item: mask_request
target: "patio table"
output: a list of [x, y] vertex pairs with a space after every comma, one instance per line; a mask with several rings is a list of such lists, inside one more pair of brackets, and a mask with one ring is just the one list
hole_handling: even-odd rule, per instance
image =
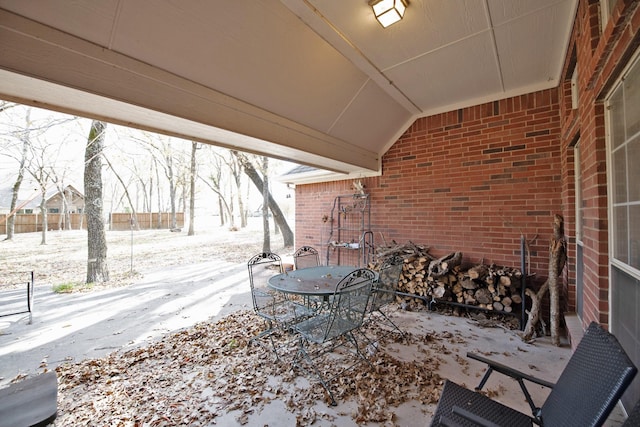
[[275, 290], [283, 293], [300, 295], [305, 297], [310, 296], [322, 296], [326, 300], [329, 296], [333, 294], [339, 281], [358, 268], [354, 266], [336, 266], [321, 266], [304, 268], [275, 275], [268, 279], [268, 286]]

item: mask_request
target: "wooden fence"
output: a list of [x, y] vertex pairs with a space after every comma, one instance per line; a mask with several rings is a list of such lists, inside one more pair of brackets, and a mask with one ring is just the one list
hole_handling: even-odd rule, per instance
[[[84, 214], [68, 214], [71, 224], [67, 227], [65, 221], [65, 215], [54, 213], [47, 213], [47, 230], [75, 229], [73, 230], [86, 229], [86, 220]], [[171, 213], [137, 213], [139, 229], [170, 229]], [[15, 218], [14, 229], [14, 234], [36, 232], [41, 232], [43, 226], [41, 214], [36, 213], [34, 214], [17, 214]], [[107, 228], [111, 230], [131, 230], [131, 214], [127, 213], [112, 213]], [[0, 215], [0, 229], [7, 235], [7, 226], [8, 214], [3, 217]], [[176, 213], [177, 227], [184, 228], [184, 213], [180, 212]]]
[[[139, 229], [167, 229], [171, 228], [171, 213], [138, 213], [137, 218]], [[132, 227], [132, 215], [128, 213], [112, 213], [111, 215], [110, 230], [130, 230]], [[184, 228], [184, 213], [179, 211], [176, 215], [177, 228]]]

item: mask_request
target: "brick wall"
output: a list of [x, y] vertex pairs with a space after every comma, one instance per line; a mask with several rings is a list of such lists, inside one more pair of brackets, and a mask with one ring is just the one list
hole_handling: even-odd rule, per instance
[[[410, 241], [431, 246], [434, 256], [453, 251], [462, 251], [467, 262], [485, 262], [516, 266], [520, 264], [520, 234], [532, 241], [531, 270], [545, 277], [548, 264], [547, 248], [552, 230], [552, 215], [562, 211], [559, 103], [557, 90], [548, 90], [418, 119], [382, 158], [382, 176], [362, 180], [371, 198], [371, 214], [375, 243], [379, 245], [392, 240], [401, 243]], [[335, 195], [352, 193], [352, 180], [320, 184], [300, 185], [296, 186], [296, 246], [307, 244], [318, 246], [328, 237], [329, 224], [322, 221], [329, 215]]]
[[[580, 147], [583, 197], [580, 201], [584, 209], [583, 240], [583, 326], [595, 320], [608, 328], [610, 314], [609, 287], [607, 168], [605, 113], [603, 102], [632, 56], [639, 46], [640, 8], [635, 1], [618, 1], [605, 28], [601, 28], [599, 1], [580, 0], [563, 72], [564, 81], [560, 88], [561, 138], [563, 165], [563, 200], [567, 235], [569, 239], [569, 260], [575, 259], [575, 199], [574, 188], [575, 170], [573, 145], [579, 140]], [[578, 86], [579, 100], [577, 109], [571, 109], [569, 81], [574, 67], [578, 72]], [[571, 270], [569, 274], [569, 308], [575, 308], [575, 271]]]
[[[584, 267], [583, 325], [595, 320], [608, 327], [610, 311], [609, 283], [606, 127], [603, 101], [640, 45], [640, 1], [618, 0], [606, 28], [600, 28], [600, 1], [580, 0], [559, 86], [555, 89], [481, 105], [417, 120], [383, 157], [383, 176], [363, 180], [372, 199], [372, 217], [376, 243], [393, 239], [399, 242], [410, 240], [432, 246], [435, 254], [463, 250], [467, 261], [518, 264], [518, 244], [520, 233], [532, 240], [532, 271], [545, 278], [547, 274], [547, 246], [551, 232], [551, 214], [560, 213], [564, 216], [569, 258], [565, 287], [566, 311], [575, 310], [576, 202], [584, 207]], [[328, 227], [320, 218], [330, 213], [333, 196], [351, 192], [351, 180], [331, 183], [296, 186], [296, 245], [309, 244], [320, 246], [328, 234]], [[576, 201], [574, 146], [580, 141], [583, 200]], [[574, 67], [578, 70], [578, 108], [573, 110], [571, 100], [571, 78]]]

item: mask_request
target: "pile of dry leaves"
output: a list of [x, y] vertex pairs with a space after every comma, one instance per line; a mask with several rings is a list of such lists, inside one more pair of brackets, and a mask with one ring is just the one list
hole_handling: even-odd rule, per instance
[[[279, 345], [290, 350], [280, 363], [275, 363], [274, 355], [261, 346], [250, 345], [251, 338], [258, 334], [263, 326], [251, 311], [239, 311], [213, 323], [200, 323], [188, 329], [173, 333], [150, 345], [96, 359], [58, 366], [59, 388], [59, 415], [56, 425], [98, 425], [133, 426], [198, 425], [215, 424], [216, 417], [229, 411], [238, 411], [238, 424], [245, 424], [253, 411], [257, 413], [272, 400], [277, 399], [286, 403], [287, 410], [296, 415], [298, 426], [308, 425], [331, 416], [312, 409], [319, 402], [328, 402], [326, 392], [313, 377], [302, 372], [291, 363], [296, 353], [296, 340], [286, 335], [280, 337]], [[360, 363], [330, 384], [338, 401], [352, 400], [357, 401], [357, 411], [351, 415], [356, 423], [373, 421], [394, 425], [393, 408], [407, 401], [414, 400], [426, 404], [437, 402], [442, 381], [435, 372], [440, 360], [437, 355], [441, 344], [432, 336], [383, 334], [377, 325], [370, 323], [362, 331], [369, 337], [380, 337], [378, 351], [368, 353], [371, 365]], [[415, 347], [421, 356], [408, 361], [402, 361], [385, 348], [400, 343]], [[320, 370], [331, 370], [335, 367], [319, 363]]]

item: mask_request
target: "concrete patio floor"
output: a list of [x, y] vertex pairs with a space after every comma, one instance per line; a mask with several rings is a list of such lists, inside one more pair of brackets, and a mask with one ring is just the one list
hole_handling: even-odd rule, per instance
[[[159, 339], [166, 333], [189, 327], [198, 322], [218, 319], [238, 309], [250, 309], [251, 302], [245, 264], [217, 262], [168, 268], [147, 273], [144, 279], [132, 286], [73, 294], [56, 294], [46, 287], [36, 287], [33, 322], [28, 325], [28, 315], [19, 315], [0, 318], [0, 388], [19, 375], [31, 375], [42, 371], [45, 366], [52, 369], [65, 362], [101, 357], [115, 351], [121, 351]], [[443, 361], [436, 369], [439, 375], [471, 388], [478, 384], [485, 367], [465, 357], [467, 351], [480, 353], [549, 381], [555, 381], [572, 354], [567, 342], [559, 348], [551, 345], [549, 339], [543, 338], [529, 344], [522, 342], [516, 332], [499, 327], [482, 327], [471, 318], [450, 316], [428, 311], [396, 311], [392, 313], [394, 321], [404, 330], [418, 336], [438, 337], [432, 348]], [[495, 373], [485, 387], [502, 403], [529, 414], [529, 410], [516, 382]], [[248, 425], [296, 426], [296, 415], [288, 411], [283, 401], [274, 400], [259, 411], [249, 414]], [[416, 401], [409, 401], [394, 409], [396, 426], [420, 426], [429, 424], [435, 404], [424, 405]], [[356, 426], [351, 414], [356, 403], [346, 401], [333, 408], [320, 401], [313, 410], [328, 417], [314, 426]], [[409, 360], [421, 355], [410, 346], [394, 343], [380, 350], [393, 353], [394, 357]], [[216, 426], [238, 426], [237, 414], [232, 411], [216, 418]], [[544, 388], [531, 386], [534, 401], [542, 403], [548, 393]], [[606, 425], [619, 425], [624, 415], [616, 410]], [[16, 291], [1, 290], [0, 302]], [[318, 383], [310, 382], [309, 387], [319, 387]]]

